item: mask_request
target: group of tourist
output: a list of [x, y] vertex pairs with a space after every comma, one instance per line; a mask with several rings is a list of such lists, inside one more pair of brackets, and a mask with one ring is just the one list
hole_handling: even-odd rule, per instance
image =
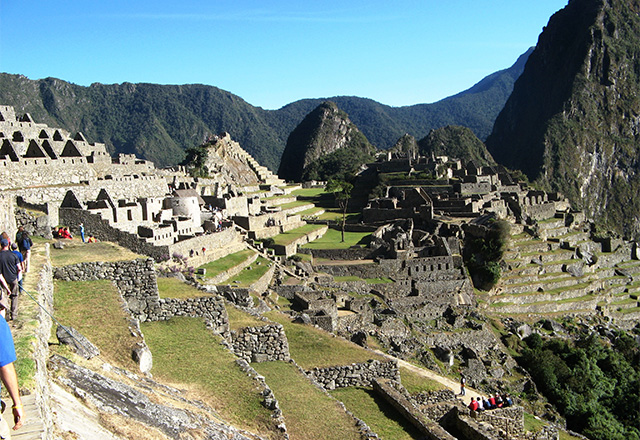
[[[54, 228], [52, 232], [54, 238], [67, 239], [72, 240], [73, 236], [67, 227], [59, 226], [58, 229]], [[82, 222], [79, 225], [80, 236], [83, 243], [93, 243], [98, 242], [94, 235], [85, 236], [85, 228]]]
[[498, 393], [494, 393], [496, 395], [483, 398], [479, 396], [477, 398], [471, 397], [471, 401], [468, 407], [473, 411], [481, 411], [490, 410], [498, 408], [508, 407], [513, 405], [513, 401], [509, 394], [505, 392], [502, 396]]
[[0, 287], [2, 291], [0, 298], [0, 315], [9, 320], [15, 319], [17, 315], [18, 298], [24, 276], [29, 271], [31, 250], [33, 242], [27, 231], [22, 227], [19, 228], [13, 243], [6, 232], [0, 233]]

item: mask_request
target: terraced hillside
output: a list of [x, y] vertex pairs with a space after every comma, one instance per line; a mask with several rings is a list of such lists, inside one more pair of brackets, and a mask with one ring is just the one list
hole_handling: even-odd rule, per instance
[[487, 306], [491, 312], [501, 314], [535, 314], [600, 313], [621, 321], [630, 321], [640, 317], [640, 308], [638, 302], [638, 293], [640, 285], [640, 262], [635, 254], [635, 245], [616, 240], [593, 237], [587, 225], [570, 225], [563, 215], [551, 219], [538, 222], [535, 227], [521, 227], [515, 229], [503, 261], [503, 276], [488, 297]]

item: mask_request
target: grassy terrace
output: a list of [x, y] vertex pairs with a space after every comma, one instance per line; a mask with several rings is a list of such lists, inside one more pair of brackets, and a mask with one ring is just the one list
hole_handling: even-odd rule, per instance
[[274, 237], [273, 236], [274, 244], [278, 245], [282, 245], [286, 246], [303, 237], [310, 233], [314, 232], [324, 227], [324, 225], [318, 225], [308, 224], [303, 226], [289, 231], [284, 233], [279, 234]]
[[229, 304], [226, 308], [228, 314], [230, 330], [238, 330], [247, 327], [260, 327], [264, 326], [268, 323], [261, 320], [252, 315], [241, 310]]
[[311, 249], [346, 249], [352, 246], [358, 245], [359, 246], [364, 246], [368, 244], [370, 240], [371, 233], [367, 232], [345, 232], [345, 241], [341, 242], [341, 231], [329, 228], [323, 236], [312, 242], [306, 244], [300, 247]]
[[[78, 281], [74, 282], [54, 281], [54, 304], [55, 316], [63, 325], [73, 327], [86, 337], [100, 349], [100, 357], [109, 362], [132, 371], [136, 371], [137, 367], [131, 357], [131, 351], [139, 340], [132, 336], [128, 329], [129, 317], [125, 311], [118, 291], [114, 284], [108, 280]], [[66, 356], [71, 353], [67, 346], [58, 346], [54, 344], [55, 350]], [[55, 339], [55, 325], [52, 329], [52, 341]]]
[[288, 316], [277, 312], [269, 312], [264, 315], [274, 321], [283, 325], [289, 344], [291, 357], [305, 370], [364, 362], [370, 359], [385, 360], [383, 356], [377, 355], [353, 343], [334, 336], [320, 329], [302, 324], [292, 323]]
[[292, 439], [309, 440], [321, 439], [326, 440], [359, 440], [360, 436], [354, 420], [341, 408], [337, 402], [315, 387], [309, 381], [294, 365], [284, 362], [265, 362], [263, 363], [254, 363], [253, 366], [259, 374], [263, 375], [278, 400], [286, 422], [289, 435]]
[[222, 282], [221, 284], [231, 284], [237, 287], [248, 287], [259, 280], [263, 276], [266, 274], [269, 269], [271, 261], [261, 256], [259, 256], [252, 264], [244, 269], [236, 275]]
[[221, 273], [230, 269], [242, 263], [257, 252], [250, 249], [246, 249], [226, 256], [208, 263], [199, 267], [202, 269], [206, 269], [206, 278], [214, 277]]
[[221, 339], [210, 332], [201, 318], [176, 318], [166, 321], [140, 323], [146, 340], [154, 355], [154, 365], [151, 374], [168, 383], [178, 384], [182, 388], [188, 387], [187, 394], [189, 398], [196, 398], [204, 401], [213, 407], [223, 418], [240, 427], [254, 432], [263, 433], [275, 431], [270, 412], [261, 405], [261, 398], [258, 394], [253, 381], [242, 372], [235, 362], [235, 356], [221, 345]]
[[302, 206], [306, 206], [311, 204], [309, 201], [299, 200], [291, 202], [290, 202], [279, 205], [278, 205], [283, 211], [289, 209], [296, 208]]
[[185, 283], [174, 277], [158, 277], [157, 282], [160, 298], [176, 298], [183, 299], [200, 297], [205, 296], [211, 296], [205, 292], [201, 291], [190, 285]]
[[[72, 240], [62, 240], [64, 244], [64, 249], [56, 249], [51, 246], [49, 250], [53, 266], [63, 266], [85, 262], [108, 262], [130, 260], [148, 257], [137, 254], [110, 242], [84, 243], [77, 238]], [[51, 240], [48, 242], [52, 243], [57, 240]], [[36, 243], [36, 245], [40, 243], [39, 239]]]
[[370, 278], [365, 279], [355, 276], [334, 276], [334, 281], [339, 282], [362, 281], [364, 281], [369, 284], [385, 284], [395, 282], [391, 279], [386, 277]]

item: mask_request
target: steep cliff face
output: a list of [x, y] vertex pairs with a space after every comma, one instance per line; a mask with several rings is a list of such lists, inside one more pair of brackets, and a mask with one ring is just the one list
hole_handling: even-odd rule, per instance
[[324, 102], [310, 113], [304, 119], [293, 131], [289, 137], [283, 154], [278, 172], [279, 177], [286, 180], [299, 181], [303, 179], [316, 179], [325, 180], [332, 175], [350, 173], [354, 171], [361, 164], [371, 159], [376, 150], [349, 119], [346, 113], [338, 109], [337, 105], [332, 102]]
[[631, 236], [640, 237], [640, 77], [640, 2], [636, 0], [571, 0], [565, 8], [552, 16], [502, 112], [498, 117], [486, 145], [497, 161], [509, 167], [523, 170], [530, 178], [546, 188], [561, 191], [577, 206], [583, 209], [601, 226]]
[[442, 128], [431, 130], [429, 134], [418, 142], [420, 154], [427, 156], [436, 156], [443, 155], [455, 158], [461, 159], [466, 162], [472, 160], [482, 166], [491, 166], [497, 164], [481, 140], [476, 137], [472, 130], [468, 128], [459, 126], [447, 126]]

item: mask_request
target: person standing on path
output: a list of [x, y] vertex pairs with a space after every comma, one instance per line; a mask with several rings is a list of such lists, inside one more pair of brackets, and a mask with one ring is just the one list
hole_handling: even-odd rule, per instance
[[9, 321], [17, 318], [17, 312], [19, 289], [18, 278], [20, 261], [17, 256], [9, 250], [9, 243], [7, 239], [3, 238], [0, 241], [0, 273], [4, 278], [9, 288], [9, 292], [8, 293], [11, 300], [11, 307]]
[[[19, 387], [16, 373], [14, 363], [17, 359], [13, 340], [10, 329], [5, 319], [0, 316], [0, 379], [6, 388], [9, 395], [13, 402], [12, 408], [13, 420], [14, 423], [13, 430], [17, 430], [23, 425], [25, 418], [24, 411], [19, 391]], [[0, 439], [10, 439], [11, 435], [9, 426], [2, 416], [0, 416]], [[4, 401], [1, 406], [4, 410]]]
[[461, 396], [465, 396], [466, 394], [465, 390], [466, 380], [465, 376], [461, 373], [460, 386], [460, 394]]
[[85, 229], [83, 223], [80, 223], [79, 228], [80, 226], [80, 231], [82, 242], [85, 243]]

